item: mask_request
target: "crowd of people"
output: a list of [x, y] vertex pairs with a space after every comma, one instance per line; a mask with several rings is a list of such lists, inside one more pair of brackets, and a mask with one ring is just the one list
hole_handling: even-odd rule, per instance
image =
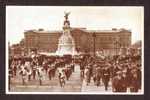
[[76, 58], [69, 56], [60, 57], [56, 56], [51, 57], [43, 56], [41, 54], [41, 56], [25, 58], [26, 57], [16, 58], [11, 58], [9, 61], [9, 84], [11, 84], [11, 79], [16, 77], [17, 73], [18, 73], [22, 80], [22, 84], [24, 85], [28, 84], [29, 81], [33, 80], [37, 80], [39, 81], [39, 85], [42, 85], [44, 81], [44, 77], [48, 77], [49, 80], [53, 80], [52, 79], [57, 77], [59, 81], [61, 87], [64, 87], [66, 82], [70, 77], [75, 70], [76, 65], [77, 63], [80, 67], [80, 75], [81, 81], [85, 81], [87, 86], [88, 85], [93, 83], [90, 81], [94, 81], [94, 86], [95, 84], [98, 88], [100, 86], [104, 86], [105, 87], [105, 91], [107, 91], [110, 86], [112, 87], [112, 91], [115, 92], [128, 92], [126, 91], [134, 92], [138, 92], [141, 88], [141, 56], [139, 55], [133, 55], [135, 56], [127, 55], [121, 55], [110, 57], [101, 58], [88, 55], [80, 55]]
[[48, 77], [49, 81], [50, 80], [53, 78], [58, 76], [59, 82], [60, 82], [60, 86], [63, 86], [63, 83], [65, 83], [65, 77], [68, 81], [71, 75], [74, 70], [74, 65], [72, 61], [66, 57], [54, 57], [38, 56], [39, 57], [34, 56], [36, 57], [32, 57], [24, 58], [26, 57], [17, 58], [13, 58], [9, 60], [9, 82], [11, 82], [11, 78], [16, 78], [17, 72], [19, 76], [21, 76], [22, 81], [22, 85], [26, 85], [29, 81], [34, 80], [39, 80], [39, 85], [42, 85], [43, 80], [44, 82], [45, 77]]
[[86, 85], [90, 85], [92, 78], [94, 82], [94, 85], [99, 86], [104, 85], [106, 92], [111, 84], [112, 88], [112, 91], [115, 92], [128, 92], [126, 91], [134, 92], [138, 92], [141, 88], [141, 56], [137, 55], [135, 56], [115, 56], [111, 58], [100, 59], [96, 59], [89, 57], [85, 58], [82, 62], [81, 60], [81, 68], [80, 66], [81, 72], [81, 77], [86, 81]]

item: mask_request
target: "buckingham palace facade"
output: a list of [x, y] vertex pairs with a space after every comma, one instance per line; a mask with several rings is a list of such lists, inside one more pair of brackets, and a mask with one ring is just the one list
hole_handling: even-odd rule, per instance
[[[76, 50], [79, 52], [86, 52], [91, 53], [95, 51], [98, 52], [100, 51], [104, 53], [102, 54], [108, 55], [112, 55], [116, 54], [121, 50], [119, 49], [124, 49], [130, 47], [131, 45], [131, 32], [130, 30], [122, 29], [118, 29], [114, 28], [110, 30], [88, 30], [85, 28], [71, 28], [71, 34], [75, 41]], [[58, 40], [62, 33], [62, 31], [46, 31], [42, 29], [37, 29], [39, 30], [28, 30], [24, 32], [24, 46], [26, 53], [32, 52], [30, 51], [34, 49], [35, 49], [39, 52], [54, 52], [57, 50], [58, 44]]]

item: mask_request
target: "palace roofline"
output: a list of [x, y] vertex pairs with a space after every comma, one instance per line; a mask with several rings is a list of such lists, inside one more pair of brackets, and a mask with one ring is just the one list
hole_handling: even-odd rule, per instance
[[[101, 32], [108, 33], [106, 32], [111, 33], [115, 33], [118, 32], [116, 33], [124, 31], [126, 32], [130, 32], [132, 31], [122, 28], [120, 29], [112, 28], [112, 30], [88, 30], [85, 28], [80, 27], [82, 28], [79, 27], [72, 27], [71, 30], [77, 30], [75, 29], [80, 30], [88, 33], [91, 32], [89, 33], [97, 32], [95, 33]], [[30, 30], [25, 30], [25, 32], [29, 32], [32, 31], [30, 32], [41, 33], [61, 33], [64, 31], [58, 30], [53, 30], [49, 31], [51, 30], [37, 29], [34, 29]]]
[[50, 30], [52, 31], [46, 30], [39, 30], [33, 29], [31, 30], [26, 30], [23, 32], [29, 32], [42, 33], [60, 33], [64, 31], [56, 30]]

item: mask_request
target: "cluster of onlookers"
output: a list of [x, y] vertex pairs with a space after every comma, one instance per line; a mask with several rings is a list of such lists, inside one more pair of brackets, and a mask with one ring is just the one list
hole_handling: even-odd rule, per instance
[[136, 56], [132, 56], [124, 55], [126, 56], [121, 55], [119, 56], [115, 56], [112, 58], [99, 59], [99, 58], [86, 57], [82, 59], [80, 64], [81, 74], [81, 79], [85, 79], [83, 80], [86, 81], [86, 85], [90, 84], [92, 79], [93, 79], [95, 85], [97, 86], [101, 86], [102, 84], [105, 86], [105, 90], [107, 91], [109, 86], [112, 86], [112, 91], [115, 92], [128, 92], [126, 91], [134, 92], [138, 92], [141, 88], [141, 56], [137, 55]]
[[85, 81], [87, 86], [88, 85], [93, 83], [90, 81], [94, 81], [94, 85], [99, 86], [104, 86], [106, 91], [107, 91], [110, 86], [112, 87], [112, 91], [115, 92], [125, 92], [129, 91], [134, 92], [138, 92], [141, 88], [141, 56], [139, 55], [130, 56], [128, 55], [123, 55], [103, 58], [93, 57], [89, 55], [81, 55], [77, 57], [79, 58], [74, 58], [70, 56], [62, 57], [55, 57], [57, 56], [49, 57], [41, 57], [26, 58], [24, 57], [17, 59], [14, 58], [9, 60], [9, 79], [11, 83], [11, 81], [12, 76], [14, 79], [17, 74], [22, 77], [22, 83], [23, 85], [28, 84], [29, 81], [34, 80], [39, 80], [39, 84], [42, 85], [44, 81], [44, 77], [48, 77], [49, 81], [56, 77], [59, 79], [60, 86], [63, 87], [72, 74], [75, 70], [75, 63], [78, 63], [80, 67], [80, 75], [81, 81]]

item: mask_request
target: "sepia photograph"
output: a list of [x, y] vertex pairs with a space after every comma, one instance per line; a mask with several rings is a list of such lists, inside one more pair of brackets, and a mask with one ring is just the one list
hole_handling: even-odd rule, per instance
[[6, 49], [6, 73], [6, 94], [68, 94], [87, 95], [91, 94], [104, 95], [144, 95], [144, 6], [6, 6], [6, 39], [5, 43]]

